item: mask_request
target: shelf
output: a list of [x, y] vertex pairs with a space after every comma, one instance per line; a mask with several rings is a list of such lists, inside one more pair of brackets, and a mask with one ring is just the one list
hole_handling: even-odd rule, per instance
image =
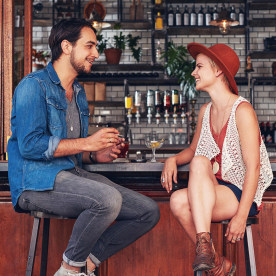
[[250, 53], [251, 59], [274, 59], [272, 58], [276, 59], [276, 51], [258, 51]]
[[252, 81], [253, 79], [255, 80], [254, 83], [256, 85], [276, 85], [276, 77], [258, 77], [254, 78], [253, 76]]
[[276, 25], [276, 19], [270, 18], [272, 19], [258, 19], [250, 20], [249, 22], [249, 26], [252, 27], [275, 27]]
[[[168, 3], [171, 4], [184, 4], [182, 3], [189, 4], [187, 3], [194, 4], [204, 4], [209, 3], [207, 4], [212, 3], [216, 4], [219, 3], [224, 3], [224, 5], [226, 1], [224, 0], [207, 0], [209, 1], [203, 0], [196, 0], [198, 1], [192, 0], [184, 0], [186, 1], [180, 0], [168, 0]], [[239, 3], [244, 4], [244, 0], [229, 0], [231, 1], [227, 1], [227, 3]]]
[[96, 107], [107, 107], [105, 106], [114, 107], [125, 107], [124, 102], [120, 101], [88, 101], [88, 104], [91, 104]]
[[[198, 27], [200, 26], [185, 26], [187, 27], [182, 26], [180, 27], [172, 27], [168, 28], [168, 35], [222, 35], [219, 30], [218, 27], [212, 26]], [[245, 27], [231, 27], [229, 32], [228, 35], [234, 34], [239, 35], [241, 35], [245, 34]]]
[[[118, 24], [121, 26], [119, 30], [117, 31], [122, 31], [122, 29], [133, 30], [147, 30], [151, 29], [152, 25], [152, 22], [147, 20], [142, 20], [136, 21], [131, 20], [127, 21], [119, 21], [121, 22], [115, 21], [102, 21], [108, 23], [109, 23], [112, 25], [104, 30], [106, 30], [113, 29], [115, 25], [119, 25]], [[116, 31], [115, 29], [114, 31]]]
[[161, 65], [140, 64], [94, 64], [92, 67], [92, 72], [97, 71], [117, 71], [115, 72], [124, 71], [134, 71], [138, 72], [143, 71], [163, 71], [163, 66]]
[[249, 3], [249, 9], [252, 10], [274, 10], [276, 9], [276, 5], [275, 1], [270, 1], [272, 2], [267, 1], [265, 2], [253, 3]]

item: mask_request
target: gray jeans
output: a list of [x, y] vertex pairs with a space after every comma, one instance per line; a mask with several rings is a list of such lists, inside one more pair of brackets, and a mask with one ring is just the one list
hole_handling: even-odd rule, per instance
[[63, 260], [70, 265], [80, 267], [85, 265], [88, 255], [95, 265], [99, 266], [101, 262], [127, 246], [136, 240], [151, 229], [157, 224], [160, 215], [158, 206], [155, 201], [134, 191], [128, 189], [114, 183], [105, 177], [100, 175], [88, 172], [79, 168], [76, 168], [69, 171], [61, 171], [57, 176], [55, 182], [54, 189], [49, 191], [24, 191], [19, 199], [19, 206], [23, 209], [31, 211], [36, 210], [64, 216], [77, 218], [67, 247], [63, 255]]

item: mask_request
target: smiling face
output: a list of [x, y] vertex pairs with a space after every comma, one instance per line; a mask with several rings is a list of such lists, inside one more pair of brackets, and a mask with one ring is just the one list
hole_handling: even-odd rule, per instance
[[75, 45], [74, 45], [71, 53], [70, 62], [75, 71], [79, 74], [84, 73], [90, 73], [92, 65], [95, 59], [99, 58], [99, 54], [96, 47], [97, 43], [96, 35], [95, 34], [92, 29], [88, 28], [89, 27], [85, 27], [81, 30], [81, 34], [80, 39], [78, 39]]
[[211, 62], [210, 58], [203, 54], [198, 54], [196, 58], [196, 66], [192, 74], [196, 81], [196, 88], [197, 90], [206, 91], [213, 85], [217, 78], [216, 71], [218, 70], [216, 66], [212, 65], [212, 60]]

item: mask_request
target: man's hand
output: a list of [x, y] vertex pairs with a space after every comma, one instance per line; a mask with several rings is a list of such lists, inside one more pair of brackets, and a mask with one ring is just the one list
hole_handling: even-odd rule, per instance
[[112, 162], [115, 158], [116, 159], [125, 145], [125, 144], [121, 142], [125, 139], [119, 138], [120, 142], [116, 145], [112, 146], [108, 148], [106, 148], [97, 152], [96, 154], [96, 158], [97, 162], [102, 163]]

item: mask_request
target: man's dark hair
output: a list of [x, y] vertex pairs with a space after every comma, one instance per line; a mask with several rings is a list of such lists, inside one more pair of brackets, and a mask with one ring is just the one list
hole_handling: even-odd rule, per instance
[[70, 19], [64, 19], [59, 22], [52, 27], [51, 33], [49, 37], [49, 45], [51, 50], [52, 56], [51, 61], [53, 62], [57, 60], [58, 60], [62, 53], [61, 42], [64, 40], [68, 40], [74, 46], [76, 42], [80, 37], [81, 30], [85, 27], [88, 27], [93, 30], [96, 35], [96, 30], [92, 27], [91, 23], [83, 19], [72, 18]]

